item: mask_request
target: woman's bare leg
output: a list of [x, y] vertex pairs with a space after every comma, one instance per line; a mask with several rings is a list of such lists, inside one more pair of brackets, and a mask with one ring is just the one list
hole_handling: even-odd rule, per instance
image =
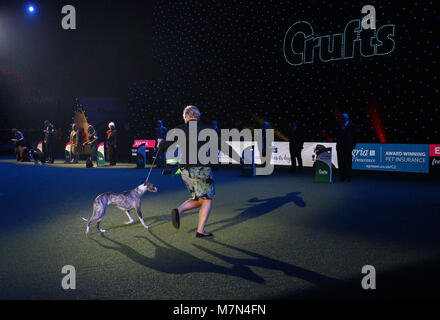
[[203, 234], [208, 234], [205, 230], [205, 226], [209, 216], [212, 206], [212, 200], [210, 199], [199, 199], [201, 206], [199, 212], [199, 216], [198, 227], [197, 232]]
[[188, 199], [188, 200], [181, 204], [178, 208], [179, 215], [186, 211], [198, 208], [201, 206], [200, 199], [198, 200]]

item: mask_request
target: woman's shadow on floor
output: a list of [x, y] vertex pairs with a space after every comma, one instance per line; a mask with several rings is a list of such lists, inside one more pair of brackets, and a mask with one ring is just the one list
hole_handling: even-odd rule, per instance
[[[241, 211], [239, 214], [231, 218], [225, 219], [211, 223], [206, 225], [210, 227], [221, 224], [221, 226], [213, 230], [209, 230], [212, 232], [216, 232], [241, 223], [251, 219], [254, 219], [269, 213], [276, 210], [284, 205], [289, 203], [293, 203], [300, 208], [304, 208], [306, 204], [302, 197], [298, 196], [302, 193], [300, 192], [292, 192], [285, 195], [271, 198], [264, 199], [260, 199], [256, 197], [249, 199], [248, 202], [252, 205], [246, 208], [234, 209], [237, 211]], [[193, 233], [197, 229], [192, 229], [187, 232]]]
[[105, 249], [113, 250], [122, 254], [134, 262], [146, 267], [161, 272], [171, 274], [204, 273], [216, 273], [240, 278], [257, 283], [265, 284], [265, 279], [250, 269], [251, 266], [281, 271], [290, 276], [299, 278], [321, 287], [327, 287], [339, 283], [339, 281], [303, 268], [299, 267], [246, 250], [213, 240], [209, 241], [200, 241], [207, 244], [211, 242], [237, 252], [249, 256], [245, 258], [240, 258], [230, 257], [222, 253], [219, 253], [198, 244], [193, 244], [193, 246], [202, 251], [226, 262], [233, 266], [230, 268], [215, 264], [201, 259], [193, 255], [175, 247], [165, 242], [150, 231], [150, 233], [154, 240], [144, 236], [137, 236], [136, 239], [143, 239], [155, 247], [155, 256], [152, 258], [145, 256], [129, 246], [118, 241], [112, 239], [102, 234], [100, 238], [109, 242], [113, 245], [107, 245], [91, 237], [89, 238]]

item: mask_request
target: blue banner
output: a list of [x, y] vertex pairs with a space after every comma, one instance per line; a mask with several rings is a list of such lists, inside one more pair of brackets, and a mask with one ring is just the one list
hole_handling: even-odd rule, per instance
[[359, 170], [370, 170], [389, 171], [406, 172], [429, 173], [429, 144], [380, 144], [358, 143], [352, 153], [352, 168]]

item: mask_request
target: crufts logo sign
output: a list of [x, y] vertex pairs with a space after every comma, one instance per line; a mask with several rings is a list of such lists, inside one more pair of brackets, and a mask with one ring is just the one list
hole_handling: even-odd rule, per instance
[[306, 21], [300, 21], [293, 24], [287, 31], [284, 38], [283, 47], [284, 56], [287, 62], [293, 66], [314, 63], [316, 54], [322, 62], [354, 58], [357, 54], [363, 57], [367, 57], [390, 54], [395, 49], [395, 25], [391, 24], [384, 25], [376, 30], [376, 14], [373, 6], [363, 6], [361, 13], [369, 13], [361, 19], [355, 19], [348, 22], [345, 27], [343, 33], [321, 36], [315, 35], [312, 25]]

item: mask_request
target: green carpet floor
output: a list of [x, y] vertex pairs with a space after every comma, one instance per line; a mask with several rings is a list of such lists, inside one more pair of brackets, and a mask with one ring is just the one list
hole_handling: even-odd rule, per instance
[[[142, 202], [142, 209], [149, 231], [140, 225], [134, 212], [135, 224], [125, 226], [126, 214], [115, 207], [109, 207], [101, 226], [109, 231], [102, 235], [93, 228], [89, 236], [84, 235], [86, 224], [81, 218], [91, 216], [93, 199], [102, 192], [127, 190], [136, 187], [145, 179], [147, 171], [128, 167], [96, 169], [64, 166], [41, 166], [17, 164], [9, 161], [0, 161], [0, 199], [2, 203], [0, 217], [0, 299], [265, 299], [286, 296], [297, 297], [351, 281], [361, 281], [361, 268], [367, 264], [375, 266], [380, 280], [380, 274], [426, 261], [440, 256], [438, 181], [424, 176], [356, 173], [351, 183], [314, 184], [311, 170], [295, 175], [285, 172], [277, 172], [270, 176], [242, 178], [239, 170], [227, 169], [215, 172], [216, 197], [207, 229], [216, 235], [212, 240], [195, 238], [196, 212], [187, 213], [182, 219], [179, 231], [173, 228], [170, 221], [170, 210], [186, 199], [188, 194], [179, 176], [162, 176], [160, 170], [154, 169], [150, 179], [160, 190], [156, 193], [145, 193]], [[62, 290], [63, 265], [74, 265], [77, 275], [76, 290]]]

